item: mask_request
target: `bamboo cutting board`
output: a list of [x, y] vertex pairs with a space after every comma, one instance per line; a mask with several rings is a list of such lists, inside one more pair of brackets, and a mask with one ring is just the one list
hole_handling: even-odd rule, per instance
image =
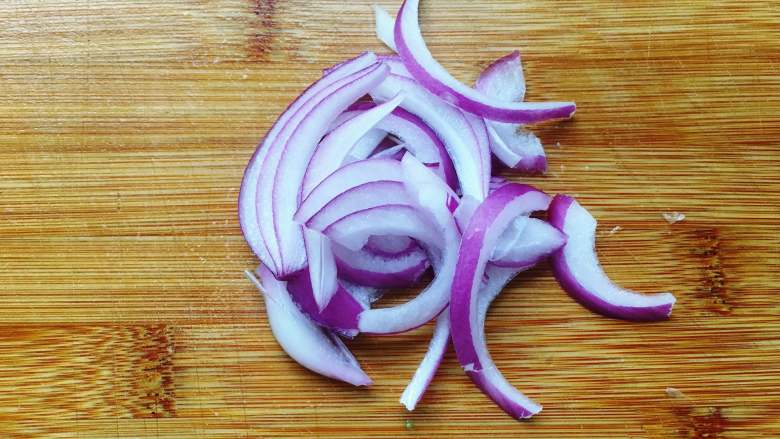
[[[546, 265], [521, 276], [512, 283], [492, 309], [486, 329], [494, 358], [509, 380], [546, 407], [532, 422], [513, 422], [472, 386], [450, 352], [419, 410], [407, 414], [396, 401], [425, 349], [431, 326], [393, 337], [362, 337], [350, 345], [376, 383], [371, 389], [354, 389], [308, 373], [286, 357], [269, 334], [261, 298], [241, 273], [257, 263], [241, 237], [236, 216], [236, 199], [244, 166], [262, 135], [290, 100], [325, 67], [364, 50], [384, 50], [374, 38], [370, 2], [239, 0], [6, 0], [0, 8], [0, 437], [183, 438], [286, 437], [514, 437], [747, 438], [780, 436], [780, 47], [780, 5], [775, 1], [423, 1], [422, 22], [433, 53], [460, 79], [470, 82], [489, 61], [517, 48], [522, 51], [531, 100], [576, 100], [579, 109], [574, 120], [535, 127], [549, 151], [550, 171], [547, 177], [524, 179], [548, 191], [573, 193], [600, 220], [598, 249], [607, 271], [617, 282], [641, 291], [674, 291], [679, 299], [670, 322], [633, 324], [597, 317], [575, 305], [555, 284]], [[669, 226], [660, 214], [677, 211], [687, 217]], [[381, 1], [393, 12], [399, 4]]]

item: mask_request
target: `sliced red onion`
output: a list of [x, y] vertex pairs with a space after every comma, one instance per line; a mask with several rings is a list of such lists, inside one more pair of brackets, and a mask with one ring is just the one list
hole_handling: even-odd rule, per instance
[[489, 182], [489, 191], [492, 192], [502, 186], [506, 184], [510, 183], [506, 178], [498, 176], [492, 176]]
[[433, 379], [435, 374], [439, 367], [447, 350], [450, 338], [450, 321], [448, 311], [444, 311], [436, 320], [436, 325], [427, 350], [421, 362], [401, 396], [399, 402], [406, 407], [407, 410], [413, 411], [426, 391]]
[[411, 201], [402, 183], [394, 181], [376, 181], [362, 184], [347, 190], [335, 197], [304, 223], [307, 227], [319, 230], [325, 230], [329, 226], [340, 219], [355, 212], [390, 204], [395, 205], [410, 205]]
[[379, 55], [376, 59], [389, 67], [392, 74], [404, 77], [411, 79], [414, 79], [404, 63], [400, 57], [396, 55]]
[[[316, 148], [307, 167], [302, 183], [301, 196], [306, 197], [326, 177], [339, 168], [345, 161], [347, 156], [356, 144], [381, 120], [396, 108], [403, 99], [403, 95], [398, 95], [389, 101], [362, 112], [331, 131], [319, 144]], [[309, 271], [315, 300], [320, 309], [324, 308], [336, 291], [337, 285], [337, 267], [328, 240], [318, 232], [304, 230], [304, 242], [309, 265]]]
[[[420, 215], [419, 211], [416, 207], [405, 204], [388, 204], [355, 211], [348, 214], [324, 228], [321, 231], [332, 240], [352, 250], [358, 250], [363, 247], [372, 235], [393, 235], [408, 236], [428, 244], [440, 242], [442, 236], [436, 227]], [[319, 230], [316, 223], [312, 227]]]
[[518, 123], [533, 123], [551, 119], [568, 118], [572, 116], [576, 107], [572, 102], [523, 103], [506, 102], [492, 98], [479, 91], [467, 86], [456, 79], [434, 59], [427, 46], [420, 31], [418, 20], [418, 12], [419, 0], [406, 0], [399, 10], [394, 29], [394, 38], [398, 52], [407, 68], [414, 78], [430, 91], [445, 100], [473, 114], [493, 120]]
[[[377, 124], [376, 128], [384, 131], [398, 139], [418, 159], [424, 163], [439, 163], [441, 168], [437, 171], [452, 189], [457, 187], [457, 175], [451, 159], [442, 141], [426, 123], [415, 115], [401, 108], [396, 108], [393, 112]], [[357, 108], [365, 109], [370, 108], [374, 104], [368, 103], [361, 103]]]
[[[487, 189], [490, 176], [490, 169], [485, 169], [479, 143], [471, 126], [463, 112], [441, 100], [428, 92], [413, 80], [396, 75], [391, 74], [369, 94], [377, 101], [386, 101], [403, 90], [405, 97], [401, 107], [417, 116], [425, 122], [443, 142], [451, 158], [458, 177], [463, 194], [472, 196], [477, 199], [482, 200], [487, 194]], [[411, 146], [415, 142], [404, 139], [404, 142]]]
[[287, 289], [292, 299], [304, 313], [317, 323], [350, 338], [358, 335], [358, 317], [365, 310], [364, 306], [339, 284], [337, 289], [324, 309], [320, 310], [315, 299], [308, 270], [304, 269], [292, 275], [287, 283]]
[[322, 311], [328, 304], [333, 296], [337, 292], [338, 286], [337, 278], [338, 274], [337, 266], [335, 258], [333, 254], [329, 240], [319, 232], [305, 227], [303, 231], [308, 264], [308, 270], [314, 299], [319, 311]]
[[519, 50], [498, 59], [485, 68], [476, 81], [475, 88], [487, 96], [506, 102], [521, 102], [524, 100], [526, 88]]
[[405, 255], [420, 248], [419, 246], [415, 241], [408, 237], [394, 236], [373, 236], [368, 239], [365, 249], [376, 255], [390, 257]]
[[547, 169], [547, 158], [539, 138], [532, 133], [524, 130], [518, 125], [489, 121], [488, 130], [490, 137], [490, 149], [501, 162], [511, 168], [529, 174], [544, 174]]
[[326, 177], [342, 166], [346, 157], [354, 145], [402, 102], [404, 96], [399, 94], [390, 100], [384, 103], [362, 112], [355, 117], [350, 119], [329, 133], [316, 148], [309, 163], [303, 180], [302, 193], [304, 197], [308, 196], [312, 189]]
[[[492, 121], [486, 121], [489, 133], [491, 150], [502, 163], [511, 168], [525, 173], [536, 174], [546, 173], [547, 161], [545, 153], [540, 141], [534, 134], [523, 130], [522, 125]], [[519, 53], [516, 51], [499, 59], [485, 69], [476, 82], [476, 89], [488, 96], [495, 99], [507, 102], [521, 102], [525, 94], [525, 83]]]
[[367, 386], [373, 382], [361, 369], [357, 361], [339, 337], [316, 325], [303, 314], [291, 300], [284, 282], [277, 281], [268, 269], [261, 266], [258, 273], [262, 279], [262, 284], [252, 273], [246, 272], [247, 276], [263, 293], [269, 325], [275, 338], [284, 351], [293, 359], [305, 368], [321, 375], [357, 386]]
[[557, 195], [552, 201], [549, 211], [549, 220], [551, 224], [567, 235], [568, 239], [566, 244], [551, 257], [554, 274], [560, 285], [569, 295], [591, 311], [610, 317], [634, 321], [652, 321], [665, 319], [669, 317], [676, 299], [671, 293], [664, 293], [645, 295], [621, 288], [612, 282], [602, 269], [595, 250], [595, 242], [596, 220], [574, 199], [565, 195]]
[[300, 205], [293, 219], [302, 224], [306, 222], [325, 206], [342, 193], [365, 184], [376, 182], [402, 182], [403, 174], [401, 165], [398, 161], [387, 159], [370, 159], [350, 163], [336, 170], [313, 189]]
[[527, 418], [540, 411], [541, 407], [534, 403], [509, 384], [493, 363], [485, 342], [484, 326], [480, 320], [477, 291], [480, 289], [488, 260], [500, 236], [513, 220], [519, 216], [528, 214], [533, 211], [545, 209], [549, 203], [549, 197], [539, 191], [528, 186], [516, 184], [507, 184], [494, 191], [475, 211], [462, 237], [452, 288], [450, 310], [452, 322], [452, 337], [458, 358], [465, 371], [479, 388], [507, 413], [516, 418]]
[[[308, 163], [318, 143], [334, 119], [351, 104], [384, 79], [388, 73], [388, 68], [380, 64], [366, 69], [354, 75], [347, 77], [327, 88], [311, 99], [311, 105], [306, 104], [297, 112], [303, 115], [298, 120], [294, 117], [288, 124], [293, 124], [288, 136], [280, 135], [278, 142], [273, 145], [263, 166], [259, 184], [257, 190], [257, 203], [258, 215], [263, 226], [261, 230], [273, 231], [273, 236], [262, 235], [266, 241], [276, 239], [279, 247], [277, 255], [271, 252], [280, 271], [276, 275], [283, 278], [302, 269], [307, 264], [301, 228], [292, 218], [300, 201], [300, 188], [306, 168], [301, 163]], [[266, 226], [265, 221], [271, 221]]]
[[333, 248], [339, 275], [343, 278], [360, 285], [382, 288], [399, 288], [412, 286], [418, 282], [430, 265], [427, 255], [417, 244], [406, 255], [398, 255], [390, 257], [373, 253], [365, 248], [355, 252], [336, 244]]
[[377, 38], [384, 44], [395, 52], [397, 52], [394, 39], [394, 34], [395, 18], [388, 13], [385, 9], [380, 6], [375, 4], [373, 7], [375, 15], [375, 30]]
[[382, 158], [395, 160], [399, 161], [407, 151], [405, 144], [398, 144], [391, 147], [380, 151], [372, 155], [371, 154], [371, 158]]
[[351, 149], [344, 160], [344, 163], [350, 163], [368, 158], [376, 151], [386, 145], [387, 137], [387, 133], [381, 130], [375, 128], [366, 133], [361, 139], [359, 139]]
[[[279, 117], [256, 150], [246, 167], [241, 186], [238, 203], [240, 224], [244, 237], [252, 250], [271, 271], [278, 272], [270, 251], [262, 236], [260, 222], [256, 209], [256, 194], [259, 181], [260, 172], [270, 147], [276, 140], [282, 130], [304, 104], [320, 92], [340, 80], [376, 63], [377, 58], [372, 52], [364, 54], [333, 67], [318, 81], [313, 84], [298, 97]], [[277, 251], [276, 242], [269, 244]]]
[[[546, 222], [535, 218], [526, 218], [525, 225], [511, 245], [505, 246], [501, 242], [496, 248], [491, 257], [491, 263], [496, 266], [519, 269], [526, 269], [535, 265], [540, 261], [559, 249], [566, 243], [566, 236], [561, 232]], [[513, 224], [517, 223], [516, 219]]]
[[[402, 394], [400, 401], [409, 411], [414, 410], [429, 386], [446, 352], [450, 337], [450, 321], [449, 310], [445, 310], [437, 319], [436, 326], [427, 350], [418, 368]], [[480, 322], [484, 323], [486, 315], [490, 305], [499, 294], [507, 283], [517, 274], [516, 270], [489, 266], [486, 270], [485, 281], [479, 292], [479, 306]]]

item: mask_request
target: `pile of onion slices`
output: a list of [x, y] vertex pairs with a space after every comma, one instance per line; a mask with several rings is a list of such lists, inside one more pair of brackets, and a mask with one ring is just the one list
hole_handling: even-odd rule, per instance
[[[239, 219], [245, 239], [262, 263], [249, 277], [263, 293], [270, 327], [281, 347], [301, 365], [317, 373], [358, 386], [372, 383], [341, 339], [366, 334], [393, 334], [411, 330], [437, 320], [428, 350], [400, 399], [412, 411], [430, 384], [451, 340], [464, 371], [486, 395], [511, 416], [522, 420], [538, 413], [542, 408], [512, 386], [493, 363], [485, 341], [484, 324], [488, 308], [506, 284], [518, 274], [549, 257], [557, 281], [568, 294], [588, 309], [606, 316], [637, 322], [668, 318], [676, 298], [669, 293], [645, 295], [623, 289], [611, 282], [600, 266], [594, 249], [596, 221], [575, 199], [565, 195], [550, 196], [533, 187], [492, 176], [494, 159], [518, 173], [545, 173], [548, 163], [540, 141], [524, 125], [573, 116], [575, 105], [569, 102], [524, 103], [525, 86], [519, 54], [514, 52], [495, 61], [482, 72], [473, 88], [460, 82], [431, 56], [418, 24], [418, 0], [405, 0], [395, 19], [376, 6], [376, 35], [396, 53], [390, 55], [362, 54], [325, 70], [277, 119], [246, 167], [239, 198]], [[415, 286], [429, 269], [433, 280], [411, 300], [393, 307], [372, 308], [385, 289]], [[539, 212], [546, 212], [547, 221], [536, 218]]]

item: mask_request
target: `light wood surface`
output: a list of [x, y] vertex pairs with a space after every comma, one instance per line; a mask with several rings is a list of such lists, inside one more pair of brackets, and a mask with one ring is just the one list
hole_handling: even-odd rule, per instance
[[[594, 316], [573, 303], [555, 284], [546, 265], [518, 277], [495, 304], [486, 325], [492, 353], [509, 380], [546, 408], [530, 422], [513, 422], [471, 385], [450, 353], [417, 412], [407, 413], [397, 401], [425, 349], [431, 326], [392, 338], [362, 337], [350, 345], [376, 383], [371, 389], [354, 389], [311, 374], [290, 361], [272, 339], [259, 295], [241, 274], [257, 262], [243, 241], [236, 217], [236, 200], [243, 169], [257, 142], [287, 103], [326, 66], [364, 50], [384, 50], [374, 39], [370, 1], [174, 0], [9, 0], [0, 3], [0, 425], [0, 437], [188, 438], [287, 437], [514, 437], [747, 438], [780, 437], [780, 5], [775, 1], [424, 1], [420, 17], [433, 52], [460, 79], [470, 82], [487, 62], [516, 48], [522, 51], [531, 100], [576, 100], [579, 109], [574, 120], [534, 128], [548, 147], [551, 173], [527, 180], [546, 190], [572, 193], [600, 219], [598, 249], [608, 273], [623, 285], [642, 291], [674, 291], [679, 299], [672, 320], [657, 324], [632, 324]], [[685, 221], [669, 226], [660, 215], [674, 210], [686, 214]], [[399, 3], [382, 1], [394, 13]]]

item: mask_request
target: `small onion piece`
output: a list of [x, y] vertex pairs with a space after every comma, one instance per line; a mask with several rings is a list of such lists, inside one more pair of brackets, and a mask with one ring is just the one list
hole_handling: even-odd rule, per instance
[[[521, 125], [488, 120], [486, 122], [490, 139], [490, 149], [504, 165], [521, 172], [532, 174], [544, 174], [547, 169], [547, 159], [540, 140], [532, 133], [525, 131]], [[476, 82], [475, 88], [491, 98], [507, 102], [521, 102], [524, 98], [526, 88], [520, 58], [519, 52], [515, 51], [499, 59], [487, 67], [481, 74]]]
[[595, 234], [597, 222], [587, 210], [571, 197], [564, 195], [557, 195], [552, 201], [549, 211], [549, 222], [569, 237], [567, 243], [552, 256], [552, 264], [555, 277], [561, 286], [569, 295], [591, 311], [610, 317], [632, 321], [653, 321], [667, 319], [670, 315], [676, 299], [671, 293], [662, 293], [646, 295], [621, 288], [612, 282], [601, 267], [595, 249]]
[[527, 185], [507, 184], [494, 191], [476, 210], [463, 234], [453, 282], [450, 309], [452, 324], [452, 338], [459, 361], [473, 382], [504, 411], [518, 419], [527, 418], [539, 412], [541, 408], [513, 387], [498, 370], [491, 358], [485, 342], [484, 325], [480, 318], [478, 295], [489, 257], [502, 233], [516, 217], [546, 209], [549, 203], [549, 196]]
[[327, 305], [321, 311], [315, 299], [308, 270], [304, 269], [292, 275], [287, 282], [287, 289], [292, 299], [301, 310], [314, 321], [320, 325], [333, 330], [344, 336], [351, 338], [356, 336], [359, 332], [358, 323], [359, 316], [366, 308], [340, 284]]
[[389, 12], [380, 6], [375, 4], [373, 8], [375, 16], [375, 30], [377, 38], [384, 44], [395, 52], [397, 52], [395, 44], [394, 35], [395, 18], [389, 14]]
[[355, 252], [338, 245], [334, 245], [333, 250], [340, 277], [356, 284], [379, 288], [399, 288], [412, 286], [418, 282], [430, 265], [427, 255], [420, 247], [414, 244], [407, 253], [390, 256], [376, 254], [364, 248]]
[[434, 59], [427, 46], [419, 28], [418, 15], [419, 0], [405, 0], [398, 13], [395, 24], [394, 37], [398, 52], [407, 68], [414, 78], [430, 91], [446, 101], [451, 103], [468, 112], [493, 120], [517, 123], [534, 123], [552, 119], [567, 118], [573, 116], [576, 106], [570, 102], [526, 103], [506, 102], [492, 98], [475, 89], [469, 87], [457, 80], [440, 64]]
[[373, 382], [363, 371], [354, 357], [338, 336], [318, 326], [306, 317], [291, 300], [284, 282], [278, 281], [268, 269], [262, 266], [257, 270], [262, 282], [250, 272], [246, 272], [247, 276], [262, 293], [265, 300], [267, 316], [274, 337], [285, 352], [303, 367], [321, 375], [357, 386], [368, 386]]
[[526, 90], [525, 80], [519, 51], [514, 51], [509, 54], [496, 60], [482, 71], [475, 84], [475, 88], [487, 96], [507, 102], [523, 102]]
[[520, 217], [513, 222], [513, 227], [517, 227], [518, 220], [523, 220], [524, 225], [511, 243], [500, 242], [491, 256], [491, 264], [502, 267], [521, 269], [526, 269], [535, 265], [540, 261], [559, 249], [566, 243], [566, 236], [557, 229], [546, 222], [535, 218], [528, 218]]

